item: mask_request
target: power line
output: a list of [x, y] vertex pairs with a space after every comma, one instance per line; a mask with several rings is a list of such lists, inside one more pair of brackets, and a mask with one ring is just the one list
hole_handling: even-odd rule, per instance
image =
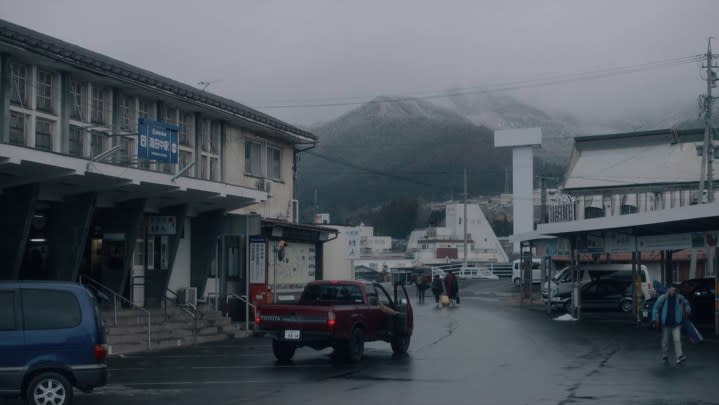
[[[318, 108], [348, 106], [384, 102], [400, 102], [421, 99], [429, 99], [444, 98], [465, 95], [491, 93], [496, 92], [548, 86], [567, 83], [580, 80], [590, 80], [634, 73], [647, 70], [653, 70], [699, 62], [705, 55], [693, 55], [682, 57], [662, 60], [634, 65], [630, 65], [604, 69], [594, 70], [573, 74], [557, 75], [519, 81], [514, 81], [482, 86], [467, 87], [459, 89], [447, 89], [440, 92], [420, 92], [388, 99], [378, 100], [367, 100], [371, 97], [346, 97], [340, 98], [318, 99], [327, 101], [256, 106], [255, 108], [262, 109]], [[330, 100], [351, 100], [333, 102]]]

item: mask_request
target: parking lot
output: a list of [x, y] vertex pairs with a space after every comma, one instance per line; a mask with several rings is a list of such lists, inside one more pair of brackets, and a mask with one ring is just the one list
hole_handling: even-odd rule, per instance
[[432, 304], [415, 305], [416, 329], [408, 356], [395, 357], [387, 343], [368, 343], [365, 359], [360, 364], [348, 364], [331, 360], [330, 350], [299, 349], [292, 364], [276, 364], [268, 341], [254, 337], [191, 347], [110, 358], [110, 384], [91, 394], [77, 394], [76, 404], [153, 404], [158, 402], [184, 404], [211, 403], [216, 404], [257, 403], [328, 404], [332, 403], [363, 404], [369, 402], [432, 404], [442, 403], [465, 404], [487, 403], [496, 404], [629, 404], [714, 403], [714, 381], [719, 370], [719, 349], [714, 339], [696, 347], [684, 341], [689, 362], [680, 368], [661, 365], [658, 332], [633, 326], [622, 320], [596, 316], [582, 322], [556, 322], [542, 312], [541, 306], [519, 305], [511, 301], [516, 293], [508, 280], [488, 281], [479, 280], [462, 284], [462, 303], [456, 308], [435, 309]]

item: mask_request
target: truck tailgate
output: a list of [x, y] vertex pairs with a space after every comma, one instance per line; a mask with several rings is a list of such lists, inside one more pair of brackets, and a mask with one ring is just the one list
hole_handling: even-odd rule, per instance
[[261, 306], [258, 310], [260, 314], [260, 327], [264, 330], [276, 330], [291, 329], [311, 331], [327, 330], [328, 313], [332, 310], [332, 306], [309, 306], [270, 304]]

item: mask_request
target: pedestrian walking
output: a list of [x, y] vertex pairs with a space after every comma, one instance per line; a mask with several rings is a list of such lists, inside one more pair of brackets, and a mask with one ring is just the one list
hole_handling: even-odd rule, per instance
[[445, 289], [450, 301], [450, 305], [458, 304], [459, 302], [458, 287], [458, 283], [457, 279], [453, 273], [449, 271], [445, 279]]
[[417, 289], [418, 297], [418, 303], [422, 305], [425, 301], [425, 294], [427, 287], [428, 289], [427, 281], [423, 275], [418, 275], [415, 280], [415, 284]]
[[657, 300], [653, 308], [653, 319], [657, 329], [662, 328], [662, 359], [666, 364], [668, 361], [669, 341], [670, 335], [674, 343], [674, 347], [677, 364], [681, 364], [686, 360], [686, 356], [682, 353], [681, 336], [681, 327], [683, 320], [691, 314], [691, 306], [684, 296], [676, 292], [677, 286], [674, 283], [667, 288], [666, 293], [662, 294]]
[[431, 285], [431, 289], [435, 299], [436, 307], [439, 308], [440, 306], [439, 300], [444, 291], [444, 287], [439, 275], [437, 274], [438, 275], [434, 275], [434, 278]]

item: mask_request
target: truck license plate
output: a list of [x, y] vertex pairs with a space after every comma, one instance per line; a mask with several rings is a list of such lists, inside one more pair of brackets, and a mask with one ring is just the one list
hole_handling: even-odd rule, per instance
[[300, 331], [298, 330], [285, 330], [285, 332], [284, 336], [286, 340], [299, 340], [300, 338]]
[[643, 317], [646, 318], [648, 317], [648, 311], [643, 311]]

